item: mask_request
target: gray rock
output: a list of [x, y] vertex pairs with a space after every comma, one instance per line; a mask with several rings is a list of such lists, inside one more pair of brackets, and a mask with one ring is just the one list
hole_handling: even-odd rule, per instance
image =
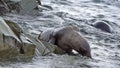
[[37, 10], [33, 10], [38, 6], [36, 0], [21, 0], [20, 3], [21, 9], [20, 10], [20, 14], [27, 14], [38, 13], [38, 11]]
[[[20, 60], [27, 59], [25, 60], [32, 59], [32, 57], [33, 57], [35, 52], [35, 48], [36, 48], [34, 44], [30, 44], [24, 43], [16, 36], [14, 32], [15, 30], [13, 32], [12, 29], [10, 27], [12, 26], [8, 26], [4, 20], [0, 17], [0, 60], [17, 60], [15, 59]], [[20, 31], [16, 29], [16, 32], [18, 31]]]
[[38, 12], [38, 9], [34, 9], [38, 7], [38, 5], [41, 5], [41, 1], [39, 0], [1, 0], [0, 3], [0, 5], [4, 5], [2, 6], [0, 6], [0, 8], [1, 10], [2, 8], [2, 12], [0, 9], [0, 14], [1, 15], [5, 14], [6, 9], [8, 13], [9, 12], [10, 12], [22, 14], [33, 14], [31, 15], [36, 14], [38, 14], [39, 10]]
[[5, 15], [8, 11], [5, 7], [5, 6], [0, 4], [0, 15]]

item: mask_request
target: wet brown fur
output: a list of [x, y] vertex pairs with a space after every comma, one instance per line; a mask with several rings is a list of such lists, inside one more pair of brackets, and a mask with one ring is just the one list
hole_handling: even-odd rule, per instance
[[59, 32], [58, 30], [54, 36], [55, 38], [55, 44], [59, 47], [64, 50], [69, 54], [73, 53], [72, 52], [72, 49], [76, 50], [78, 53], [84, 56], [90, 57], [91, 59], [91, 52], [90, 47], [86, 39], [85, 39], [80, 35], [81, 34], [77, 32], [74, 28], [70, 26], [71, 27], [67, 26], [69, 27], [64, 27], [59, 30]]
[[86, 39], [85, 39], [81, 36], [79, 32], [76, 31], [80, 30], [75, 26], [66, 26], [64, 27], [59, 28], [52, 30], [54, 29], [52, 29], [45, 31], [42, 33], [41, 34], [39, 38], [41, 40], [48, 41], [46, 42], [51, 42], [59, 47], [65, 51], [67, 52], [65, 53], [72, 54], [72, 50], [74, 49], [75, 50], [80, 54], [84, 56], [90, 57], [91, 59], [91, 50], [89, 45]]

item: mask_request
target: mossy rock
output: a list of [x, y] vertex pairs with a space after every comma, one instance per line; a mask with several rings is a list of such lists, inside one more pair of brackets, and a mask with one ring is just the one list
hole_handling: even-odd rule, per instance
[[6, 24], [8, 25], [18, 38], [20, 38], [20, 34], [22, 31], [22, 30], [17, 23], [14, 22], [9, 20], [5, 20]]
[[[15, 23], [10, 21], [6, 21], [6, 23], [0, 16], [0, 29], [1, 27], [0, 32], [0, 61], [3, 61], [1, 60], [6, 61], [4, 60], [13, 61], [18, 61], [16, 60], [24, 61], [31, 60], [33, 57], [35, 52], [36, 46], [34, 44], [30, 43], [24, 43], [19, 40], [21, 39], [17, 37], [20, 37], [21, 30], [19, 26]], [[23, 52], [25, 53], [21, 53], [21, 50], [25, 51]]]
[[31, 44], [25, 44], [24, 49], [25, 49], [25, 53], [24, 54], [20, 54], [19, 51], [20, 50], [14, 47], [8, 47], [5, 49], [0, 50], [0, 61], [29, 61], [34, 57], [35, 51], [35, 45]]
[[54, 45], [45, 41], [41, 41], [46, 47], [47, 48], [53, 53], [58, 54], [65, 54], [65, 51], [60, 48], [56, 45]]
[[65, 54], [65, 51], [60, 48], [56, 46], [54, 51], [53, 52], [53, 53], [58, 54]]
[[9, 46], [9, 48], [2, 50], [0, 50], [0, 60], [3, 61], [8, 60], [12, 60], [18, 57], [19, 55], [19, 53], [17, 49], [15, 48], [10, 48]]

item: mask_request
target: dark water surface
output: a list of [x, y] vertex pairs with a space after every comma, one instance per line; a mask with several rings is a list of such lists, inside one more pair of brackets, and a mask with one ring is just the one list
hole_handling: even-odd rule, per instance
[[[12, 14], [8, 14], [8, 16], [4, 18], [9, 19], [10, 19], [19, 23], [22, 28], [27, 30], [28, 32], [35, 33], [40, 33], [38, 32], [42, 30], [42, 31], [47, 29], [48, 28], [59, 27], [61, 26], [72, 25], [70, 24], [75, 25], [79, 27], [80, 31], [83, 35], [88, 41], [91, 47], [93, 59], [86, 59], [85, 57], [77, 56], [62, 55], [46, 56], [42, 56], [34, 58], [31, 62], [25, 63], [21, 62], [13, 63], [8, 63], [6, 67], [6, 64], [2, 63], [1, 68], [104, 68], [120, 68], [120, 0], [42, 0], [42, 3], [46, 5], [50, 6], [54, 9], [52, 10], [45, 10], [41, 12], [36, 16], [29, 16], [27, 15], [23, 16]], [[107, 21], [107, 23], [111, 25], [112, 33], [106, 33], [102, 31], [91, 26], [89, 25], [99, 20], [103, 20]]]

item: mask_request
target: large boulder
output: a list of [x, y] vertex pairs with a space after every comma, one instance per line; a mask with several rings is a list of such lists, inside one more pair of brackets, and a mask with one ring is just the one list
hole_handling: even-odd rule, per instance
[[0, 9], [3, 9], [1, 10], [0, 11], [0, 15], [4, 15], [6, 12], [10, 12], [22, 14], [38, 14], [39, 10], [38, 12], [38, 9], [34, 9], [38, 7], [38, 5], [41, 5], [41, 1], [39, 0], [0, 0]]
[[9, 60], [22, 59], [20, 60], [24, 59], [28, 60], [26, 59], [32, 59], [33, 55], [34, 57], [35, 49], [35, 45], [34, 44], [30, 44], [29, 42], [29, 44], [25, 43], [22, 42], [12, 30], [4, 20], [0, 17], [0, 60]]
[[18, 13], [23, 14], [32, 14], [36, 13], [37, 15], [38, 11], [34, 9], [38, 6], [38, 5], [36, 1], [37, 0], [21, 0], [19, 3], [21, 7], [20, 12]]

